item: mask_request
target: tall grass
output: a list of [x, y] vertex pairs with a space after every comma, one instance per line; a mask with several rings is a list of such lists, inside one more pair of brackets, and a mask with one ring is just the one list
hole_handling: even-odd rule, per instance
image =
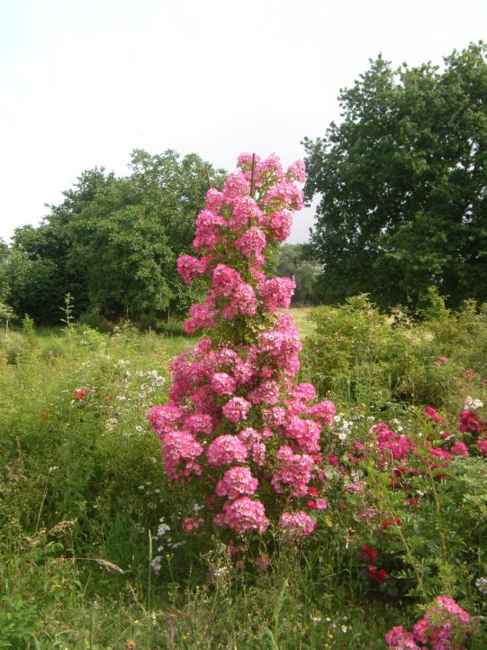
[[[58, 332], [12, 332], [0, 340], [0, 640], [0, 648], [91, 649], [207, 648], [290, 649], [301, 648], [384, 648], [383, 635], [393, 624], [413, 622], [416, 612], [410, 599], [370, 590], [337, 530], [344, 533], [354, 526], [338, 504], [329, 514], [329, 526], [306, 548], [276, 549], [271, 570], [262, 573], [252, 567], [238, 573], [216, 540], [189, 538], [181, 533], [177, 521], [184, 497], [166, 483], [160, 467], [159, 446], [144, 422], [148, 405], [166, 400], [169, 360], [190, 343], [184, 337], [141, 334], [127, 327], [111, 336], [75, 326]], [[413, 420], [418, 406], [432, 400], [455, 413], [466, 385], [476, 389], [485, 373], [486, 319], [470, 306], [463, 312], [416, 326], [393, 327], [368, 305], [355, 303], [339, 310], [318, 310], [310, 321], [308, 312], [298, 311], [298, 324], [307, 334], [302, 375], [311, 377], [345, 412], [405, 414]], [[472, 473], [459, 478], [456, 488], [474, 496]], [[432, 364], [440, 353], [450, 358], [449, 368]], [[478, 542], [479, 564], [486, 566], [485, 544]], [[472, 518], [483, 512], [484, 503], [470, 505]], [[161, 555], [159, 575], [152, 573], [154, 554]], [[464, 378], [466, 366], [476, 370], [476, 379]], [[171, 528], [164, 535], [156, 536], [162, 521]], [[75, 389], [86, 389], [86, 397], [77, 400]], [[453, 527], [458, 544], [462, 543], [461, 529]], [[487, 647], [484, 635], [473, 647]], [[464, 567], [457, 566], [458, 581], [465, 575]], [[440, 525], [433, 517], [428, 525]]]

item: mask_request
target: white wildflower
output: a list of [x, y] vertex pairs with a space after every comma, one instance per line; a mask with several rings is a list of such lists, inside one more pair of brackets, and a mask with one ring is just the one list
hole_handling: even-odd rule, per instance
[[487, 578], [485, 577], [480, 577], [475, 581], [475, 585], [481, 594], [482, 593], [483, 595], [487, 595]]
[[472, 398], [471, 396], [467, 396], [467, 397], [464, 404], [464, 409], [467, 410], [474, 411], [479, 409], [483, 407], [484, 403], [479, 399]]

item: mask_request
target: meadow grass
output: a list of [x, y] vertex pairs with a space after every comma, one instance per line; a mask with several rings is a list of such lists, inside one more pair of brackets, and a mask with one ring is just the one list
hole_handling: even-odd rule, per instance
[[[306, 549], [281, 547], [275, 549], [270, 572], [235, 570], [217, 539], [194, 539], [183, 536], [176, 522], [186, 497], [166, 482], [160, 465], [159, 446], [144, 420], [147, 407], [167, 399], [169, 360], [193, 342], [181, 337], [141, 334], [128, 326], [109, 336], [83, 327], [52, 331], [13, 332], [0, 340], [0, 555], [0, 648], [84, 649], [227, 648], [269, 649], [322, 648], [384, 648], [383, 634], [394, 625], [412, 623], [417, 612], [412, 599], [370, 588], [349, 556], [345, 539], [351, 525], [339, 508], [330, 513], [330, 528]], [[448, 390], [454, 401], [460, 386], [448, 375], [423, 377], [419, 360], [398, 369], [396, 357], [406, 350], [376, 329], [390, 356], [378, 361], [371, 335], [368, 339], [369, 356], [352, 354], [341, 336], [333, 347], [326, 329], [308, 319], [316, 310], [300, 309], [292, 312], [306, 342], [303, 372], [321, 380], [322, 393], [337, 400], [342, 409], [361, 409], [362, 418], [370, 412], [415, 417], [415, 399], [426, 397], [415, 384], [433, 383], [432, 396]], [[476, 362], [469, 345], [452, 343], [449, 352]], [[476, 549], [479, 569], [486, 566], [485, 545]], [[162, 558], [159, 576], [153, 573], [150, 562], [157, 553]], [[334, 320], [346, 332], [346, 314], [342, 311]], [[161, 521], [171, 528], [164, 536], [155, 537]], [[355, 346], [365, 343], [364, 330], [357, 329]], [[432, 354], [438, 354], [431, 340], [420, 336]], [[334, 364], [335, 374], [320, 370], [320, 364]], [[486, 516], [483, 501], [471, 517]], [[449, 339], [463, 336], [451, 323]], [[484, 636], [471, 647], [487, 648]], [[86, 389], [86, 398], [75, 399], [79, 388]], [[438, 325], [433, 337], [436, 342], [443, 336]], [[369, 323], [373, 315], [362, 310], [363, 316]], [[362, 409], [368, 399], [372, 412]], [[444, 573], [452, 569], [445, 558]], [[357, 313], [350, 315], [359, 324]], [[455, 570], [463, 576], [460, 564]]]

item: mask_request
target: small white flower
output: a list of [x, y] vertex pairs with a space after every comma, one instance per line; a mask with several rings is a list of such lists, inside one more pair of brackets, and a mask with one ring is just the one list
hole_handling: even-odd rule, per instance
[[474, 411], [479, 409], [483, 407], [484, 406], [483, 402], [479, 399], [475, 399], [470, 396], [467, 396], [466, 401], [465, 399], [464, 409]]
[[119, 421], [115, 418], [108, 418], [105, 423], [105, 427], [108, 432], [113, 431], [116, 426], [117, 426], [118, 422]]
[[170, 526], [164, 523], [163, 523], [159, 525], [156, 536], [158, 537], [162, 537], [163, 536], [170, 531]]
[[159, 574], [161, 569], [162, 560], [162, 556], [156, 556], [151, 562], [151, 566], [153, 571], [155, 574]]
[[485, 577], [480, 577], [475, 581], [475, 585], [481, 594], [482, 593], [483, 595], [487, 595], [487, 578]]
[[220, 577], [222, 577], [228, 574], [228, 568], [226, 567], [219, 567], [221, 568], [216, 568], [212, 570], [213, 576], [217, 578]]

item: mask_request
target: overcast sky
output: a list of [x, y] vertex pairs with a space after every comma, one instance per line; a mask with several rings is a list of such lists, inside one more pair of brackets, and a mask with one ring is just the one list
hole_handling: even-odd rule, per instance
[[[321, 136], [331, 120], [339, 118], [338, 89], [351, 84], [368, 66], [368, 59], [381, 53], [395, 64], [440, 63], [444, 55], [487, 37], [487, 0], [367, 0], [247, 0], [238, 3], [233, 0], [0, 0], [0, 188], [0, 237], [9, 238], [16, 226], [38, 222], [46, 213], [45, 204], [58, 202], [83, 169], [101, 165], [120, 174], [126, 173], [130, 150], [137, 147], [156, 154], [170, 147], [182, 153], [195, 152], [216, 165], [231, 169], [239, 152], [252, 150], [263, 156], [275, 151], [286, 164], [302, 156], [301, 138]], [[297, 217], [291, 240], [304, 242], [313, 219], [311, 209]]]

